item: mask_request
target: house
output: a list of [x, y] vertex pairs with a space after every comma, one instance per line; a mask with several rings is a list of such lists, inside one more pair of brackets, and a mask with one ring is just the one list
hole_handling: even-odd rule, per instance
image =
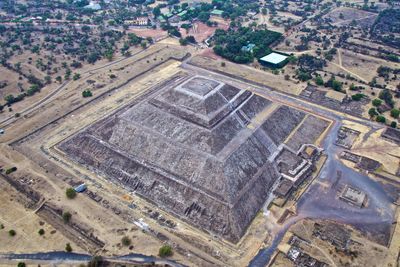
[[242, 46], [241, 50], [245, 52], [252, 52], [254, 47], [255, 47], [255, 44], [249, 43], [248, 45], [244, 46]]
[[124, 21], [129, 25], [142, 26], [147, 26], [149, 21], [148, 18], [149, 17], [139, 17], [133, 20]]
[[211, 14], [211, 16], [223, 17], [222, 16], [222, 15], [224, 11], [216, 9], [212, 10], [210, 14]]

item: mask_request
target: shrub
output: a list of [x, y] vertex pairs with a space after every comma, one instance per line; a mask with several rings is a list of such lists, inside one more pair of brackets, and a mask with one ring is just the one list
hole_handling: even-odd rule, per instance
[[26, 264], [23, 262], [19, 262], [17, 265], [17, 267], [26, 267]]
[[315, 83], [319, 86], [325, 85], [324, 84], [324, 82], [321, 76], [319, 75], [315, 77]]
[[63, 221], [66, 223], [68, 223], [71, 219], [72, 216], [71, 213], [67, 212], [64, 212], [62, 215]]
[[358, 89], [353, 83], [352, 83], [349, 88], [350, 90], [354, 91]]
[[65, 249], [67, 252], [72, 252], [72, 248], [70, 244], [71, 243], [67, 243]]
[[394, 118], [398, 118], [400, 114], [400, 110], [398, 109], [392, 109], [390, 113], [390, 115]]
[[393, 128], [396, 128], [397, 126], [397, 122], [393, 121], [392, 121], [390, 126]]
[[172, 247], [169, 245], [162, 245], [164, 246], [160, 247], [159, 252], [159, 256], [162, 257], [167, 257], [172, 256], [173, 252]]
[[76, 197], [76, 191], [72, 188], [67, 188], [66, 190], [66, 194], [67, 198], [72, 199]]
[[81, 75], [79, 73], [75, 73], [73, 76], [73, 80], [75, 81], [81, 78]]
[[0, 224], [0, 229], [4, 229], [4, 225], [2, 224]]
[[18, 169], [16, 167], [12, 167], [6, 170], [6, 174], [11, 174], [11, 173], [16, 171]]
[[38, 234], [42, 236], [42, 235], [46, 234], [45, 233], [44, 229], [40, 229], [38, 232]]
[[372, 102], [372, 105], [377, 107], [381, 105], [382, 104], [382, 100], [378, 99], [374, 99]]
[[332, 88], [336, 91], [341, 91], [342, 87], [342, 83], [341, 82], [337, 80], [333, 80], [332, 83]]
[[386, 122], [386, 118], [383, 116], [379, 115], [378, 117], [377, 115], [376, 121], [381, 123], [385, 123]]
[[82, 92], [82, 96], [85, 98], [90, 97], [93, 95], [91, 91], [88, 89]]
[[360, 101], [365, 95], [360, 93], [356, 94], [355, 94], [351, 96], [352, 98], [352, 100], [356, 101]]
[[129, 237], [125, 236], [121, 239], [121, 243], [125, 246], [129, 246], [131, 243], [131, 239]]
[[368, 115], [369, 113], [370, 117], [374, 117], [374, 116], [378, 115], [378, 114], [375, 108], [370, 108], [368, 112]]
[[16, 231], [14, 230], [9, 230], [8, 234], [9, 232], [9, 236], [15, 236], [16, 235]]

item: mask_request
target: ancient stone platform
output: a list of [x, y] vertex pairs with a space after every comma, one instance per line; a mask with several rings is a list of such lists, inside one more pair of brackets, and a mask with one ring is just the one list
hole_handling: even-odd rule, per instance
[[[218, 235], [232, 242], [237, 242], [262, 206], [270, 193], [272, 186], [280, 177], [274, 162], [269, 159], [279, 146], [303, 121], [306, 115], [304, 112], [282, 105], [267, 116], [258, 116], [268, 109], [270, 101], [252, 93], [221, 82], [198, 76], [188, 78], [178, 85], [169, 85], [159, 89], [142, 101], [120, 111], [96, 123], [67, 139], [57, 146], [74, 161], [136, 193], [167, 211], [201, 229]], [[296, 146], [300, 145], [301, 134], [307, 134], [300, 131], [296, 136]]]

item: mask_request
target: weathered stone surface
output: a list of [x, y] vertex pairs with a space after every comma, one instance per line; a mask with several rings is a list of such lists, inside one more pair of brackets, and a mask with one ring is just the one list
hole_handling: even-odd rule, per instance
[[267, 160], [276, 148], [305, 117], [303, 112], [284, 106], [280, 107], [269, 117], [264, 120], [259, 127], [247, 127], [257, 115], [269, 106], [271, 102], [247, 91], [218, 82], [195, 76], [176, 87], [164, 87], [143, 101], [98, 122], [61, 143], [58, 147], [75, 161], [136, 193], [154, 203], [163, 209], [196, 226], [219, 235], [233, 242], [238, 241], [267, 198], [273, 184], [279, 177], [275, 165]]

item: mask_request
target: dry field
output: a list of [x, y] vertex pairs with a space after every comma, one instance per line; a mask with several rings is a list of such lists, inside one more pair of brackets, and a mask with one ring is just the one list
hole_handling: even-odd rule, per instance
[[143, 37], [143, 38], [150, 37], [157, 41], [158, 40], [164, 38], [168, 36], [168, 34], [167, 32], [160, 29], [139, 28], [132, 28], [127, 30], [127, 33], [134, 33], [138, 36]]
[[399, 167], [400, 161], [400, 148], [399, 146], [380, 137], [382, 132], [384, 131], [384, 128], [374, 132], [369, 128], [365, 126], [352, 122], [344, 121], [344, 125], [350, 128], [362, 132], [352, 147], [351, 151], [357, 154], [374, 159], [382, 163], [383, 167], [379, 170], [383, 174], [388, 173], [392, 175], [395, 175]]
[[208, 38], [209, 37], [213, 35], [216, 29], [222, 29], [227, 30], [229, 26], [230, 25], [226, 23], [224, 24], [218, 23], [218, 27], [210, 27], [205, 24], [201, 22], [195, 22], [192, 27], [187, 34], [187, 32], [185, 29], [181, 28], [180, 27], [180, 31], [183, 37], [185, 37], [189, 35], [194, 36], [197, 42], [202, 42]]
[[377, 16], [377, 14], [366, 11], [353, 8], [341, 7], [342, 8], [337, 8], [330, 12], [326, 15], [323, 17], [332, 20], [332, 24], [336, 26], [345, 26], [350, 24], [354, 19], [359, 26], [364, 27], [368, 27], [372, 25]]
[[[82, 249], [66, 238], [49, 224], [45, 222], [42, 218], [35, 214], [33, 210], [26, 208], [24, 202], [20, 196], [20, 193], [3, 180], [0, 178], [0, 222], [4, 227], [4, 229], [0, 229], [0, 253], [26, 253], [43, 252], [56, 250], [60, 251], [64, 251], [66, 243], [70, 243], [74, 252], [83, 252]], [[13, 230], [17, 233], [12, 238], [7, 231]], [[38, 234], [39, 229], [42, 229], [46, 232], [42, 236]], [[1, 161], [2, 166], [5, 163]]]
[[[174, 49], [169, 49], [163, 45], [155, 45], [135, 56], [123, 60], [107, 67], [106, 66], [96, 72], [92, 71], [85, 73], [78, 81], [71, 81], [65, 89], [61, 92], [59, 96], [52, 101], [40, 106], [40, 108], [26, 114], [18, 120], [27, 122], [25, 123], [15, 123], [5, 130], [23, 135], [34, 130], [44, 125], [60, 116], [85, 104], [96, 99], [98, 96], [106, 96], [105, 94], [111, 90], [115, 90], [137, 76], [142, 74], [163, 63], [168, 61], [172, 57], [183, 57], [187, 52]], [[85, 89], [89, 89], [93, 92], [93, 97], [83, 98], [82, 93]], [[1, 139], [15, 138], [17, 135], [6, 135]], [[113, 74], [116, 77], [109, 76]], [[26, 117], [30, 119], [25, 121]]]
[[[270, 72], [257, 69], [245, 65], [241, 65], [228, 62], [224, 60], [211, 60], [208, 58], [200, 56], [195, 56], [190, 60], [190, 64], [204, 68], [209, 70], [223, 73], [229, 76], [233, 76], [239, 79], [254, 82], [261, 85], [266, 86], [275, 90], [282, 91], [289, 94], [298, 95], [306, 87], [306, 83], [301, 83], [297, 84], [293, 82], [284, 80], [283, 74], [274, 75]], [[226, 63], [224, 67], [220, 64], [223, 62]]]

